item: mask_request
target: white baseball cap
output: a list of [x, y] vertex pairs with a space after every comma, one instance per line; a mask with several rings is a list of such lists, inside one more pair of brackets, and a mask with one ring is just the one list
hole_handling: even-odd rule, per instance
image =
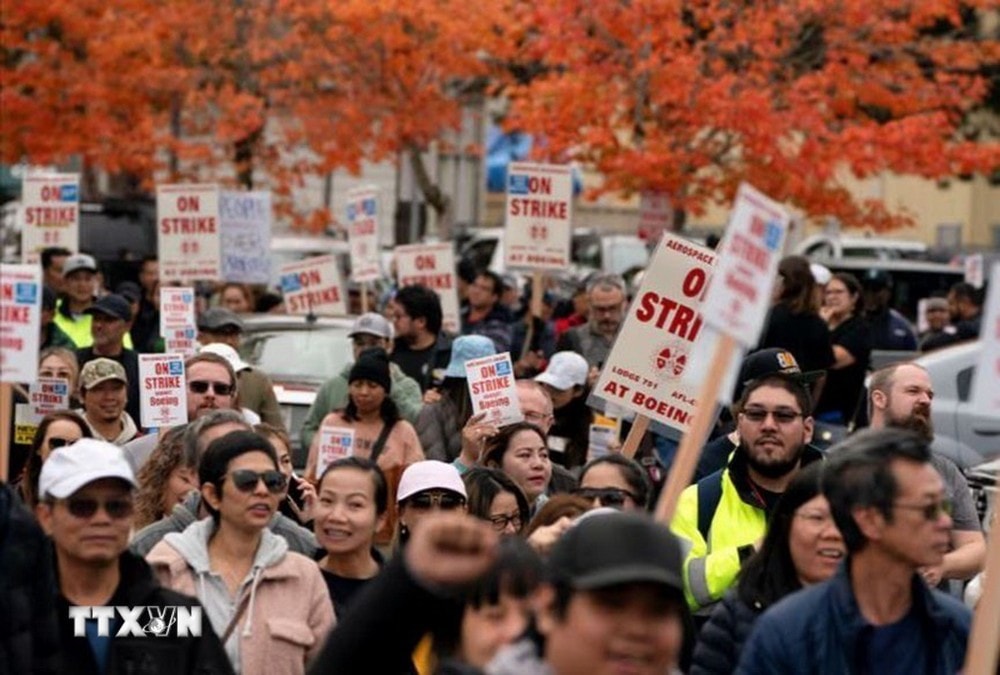
[[83, 438], [70, 445], [55, 449], [49, 456], [43, 465], [39, 479], [39, 493], [41, 497], [67, 498], [89, 483], [106, 478], [120, 478], [134, 487], [138, 487], [134, 474], [121, 448], [109, 442], [91, 438]]
[[229, 362], [235, 372], [239, 372], [252, 367], [242, 360], [236, 350], [230, 345], [223, 343], [213, 343], [201, 346], [198, 353], [211, 353], [220, 356]]
[[560, 391], [564, 391], [576, 386], [582, 386], [586, 385], [589, 368], [586, 360], [580, 354], [570, 351], [562, 351], [554, 354], [550, 360], [545, 371], [534, 378], [538, 382], [549, 385]]
[[401, 477], [397, 492], [397, 504], [411, 496], [424, 490], [437, 489], [448, 490], [459, 494], [463, 497], [468, 498], [465, 485], [457, 469], [451, 464], [436, 460], [424, 460], [412, 464], [406, 468]]

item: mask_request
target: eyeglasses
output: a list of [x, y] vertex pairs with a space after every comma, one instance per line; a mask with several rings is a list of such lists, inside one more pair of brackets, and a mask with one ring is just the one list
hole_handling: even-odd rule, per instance
[[554, 416], [550, 414], [546, 414], [535, 412], [524, 412], [523, 417], [528, 421], [539, 425], [553, 420]]
[[494, 516], [490, 516], [489, 520], [492, 525], [494, 530], [501, 532], [505, 530], [508, 525], [512, 525], [514, 529], [519, 531], [521, 529], [523, 521], [519, 512], [515, 512], [511, 514], [502, 514]]
[[50, 449], [55, 449], [65, 447], [74, 443], [80, 439], [69, 439], [58, 437], [50, 437], [47, 442]]
[[421, 492], [408, 499], [406, 503], [413, 508], [420, 510], [428, 510], [434, 507], [447, 511], [454, 510], [463, 507], [467, 501], [462, 496], [451, 492]]
[[584, 498], [589, 501], [597, 500], [603, 506], [615, 508], [619, 508], [625, 505], [627, 499], [631, 499], [634, 503], [638, 504], [639, 500], [634, 494], [626, 490], [615, 488], [579, 488], [573, 491], [573, 494]]
[[76, 518], [83, 519], [90, 519], [96, 514], [99, 508], [103, 508], [110, 518], [117, 520], [126, 518], [132, 515], [134, 507], [133, 502], [129, 499], [111, 499], [103, 502], [92, 498], [77, 498], [71, 497], [65, 501], [69, 513]]
[[784, 409], [780, 408], [772, 411], [764, 408], [754, 408], [745, 408], [741, 413], [746, 419], [756, 423], [764, 422], [768, 415], [772, 415], [777, 423], [782, 424], [790, 424], [800, 417], [804, 417], [803, 413], [798, 412], [790, 409]]
[[234, 386], [227, 383], [198, 380], [188, 382], [188, 387], [193, 393], [200, 394], [205, 394], [211, 385], [213, 392], [216, 396], [230, 396], [233, 392]]
[[234, 471], [229, 475], [235, 487], [242, 492], [250, 493], [257, 487], [259, 481], [263, 481], [265, 486], [268, 491], [274, 494], [280, 493], [285, 487], [287, 480], [285, 475], [276, 470], [270, 470], [262, 472], [257, 472], [247, 469]]
[[949, 499], [944, 499], [940, 501], [921, 505], [894, 503], [893, 507], [921, 512], [925, 520], [933, 522], [939, 519], [942, 514], [951, 515], [953, 508], [953, 502]]

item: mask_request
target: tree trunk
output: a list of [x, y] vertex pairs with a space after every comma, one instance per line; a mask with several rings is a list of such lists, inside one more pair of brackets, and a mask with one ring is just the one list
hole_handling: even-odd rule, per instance
[[442, 241], [450, 240], [452, 235], [452, 199], [442, 191], [440, 187], [433, 182], [424, 163], [421, 149], [413, 144], [409, 144], [406, 150], [416, 182], [428, 203], [434, 210], [438, 219], [438, 235]]

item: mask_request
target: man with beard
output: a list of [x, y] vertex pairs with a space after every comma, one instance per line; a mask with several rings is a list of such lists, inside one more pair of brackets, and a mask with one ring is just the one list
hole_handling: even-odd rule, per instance
[[705, 619], [713, 606], [734, 583], [742, 565], [757, 549], [766, 530], [768, 516], [787, 486], [802, 466], [822, 458], [818, 451], [807, 446], [813, 435], [812, 403], [807, 387], [793, 374], [771, 373], [748, 383], [736, 405], [740, 443], [725, 468], [707, 476], [683, 491], [670, 529], [690, 544], [684, 567], [685, 594], [690, 607]]
[[[900, 363], [876, 371], [871, 377], [869, 399], [870, 426], [874, 429], [897, 428], [915, 431], [926, 443], [933, 444], [934, 436], [931, 409], [933, 389], [930, 377], [925, 368], [913, 363]], [[935, 586], [948, 579], [968, 580], [982, 570], [986, 555], [985, 539], [968, 484], [958, 467], [950, 460], [933, 452], [931, 462], [943, 479], [947, 497], [953, 505], [950, 550], [943, 558], [940, 564], [921, 568], [920, 572], [929, 585]]]

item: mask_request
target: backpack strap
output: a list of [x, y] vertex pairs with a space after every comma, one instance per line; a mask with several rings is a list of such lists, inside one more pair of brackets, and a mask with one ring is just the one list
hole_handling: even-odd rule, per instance
[[376, 463], [383, 450], [388, 437], [392, 430], [395, 424], [391, 425], [384, 423], [382, 429], [373, 446], [372, 447], [369, 460]]
[[704, 540], [708, 543], [708, 536], [713, 517], [722, 497], [723, 470], [721, 469], [704, 477], [697, 482], [698, 530]]

